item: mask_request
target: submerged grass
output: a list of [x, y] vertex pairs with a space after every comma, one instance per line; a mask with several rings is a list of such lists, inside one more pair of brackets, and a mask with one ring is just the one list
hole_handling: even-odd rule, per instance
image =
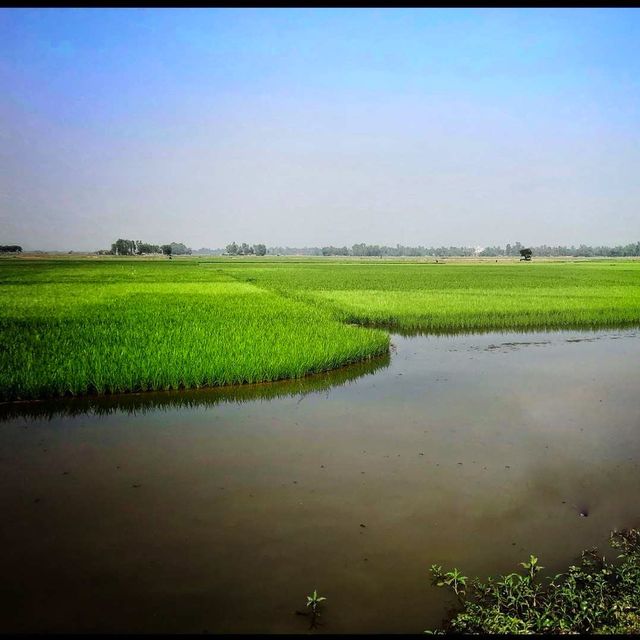
[[640, 263], [620, 261], [555, 264], [430, 264], [374, 262], [219, 260], [36, 260], [0, 260], [0, 400], [32, 399], [68, 395], [190, 388], [297, 378], [388, 352], [388, 333], [363, 326], [386, 326], [400, 331], [449, 332], [500, 329], [591, 328], [640, 324]]

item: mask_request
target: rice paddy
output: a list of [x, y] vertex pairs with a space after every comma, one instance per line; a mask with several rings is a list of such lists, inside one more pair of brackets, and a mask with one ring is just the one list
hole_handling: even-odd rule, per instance
[[300, 377], [387, 352], [390, 338], [383, 331], [350, 327], [332, 318], [329, 311], [291, 300], [213, 270], [199, 268], [196, 262], [26, 262], [2, 262], [0, 296], [0, 396], [1, 400], [26, 399], [66, 395], [171, 389], [258, 382]]
[[7, 401], [73, 395], [206, 387], [297, 378], [388, 353], [389, 335], [382, 327], [402, 332], [448, 332], [609, 327], [640, 324], [640, 263], [629, 261], [521, 264], [446, 264], [335, 261], [211, 260], [14, 260], [0, 260], [0, 400]]
[[548, 262], [527, 264], [515, 262], [503, 264], [471, 263], [440, 264], [380, 263], [371, 261], [366, 263], [271, 265], [240, 264], [231, 271], [240, 281], [250, 279], [260, 286], [331, 309], [336, 317], [347, 323], [385, 326], [398, 332], [433, 333], [451, 333], [476, 331], [622, 327], [640, 323], [640, 262], [625, 261], [611, 262], [588, 261], [569, 263]]

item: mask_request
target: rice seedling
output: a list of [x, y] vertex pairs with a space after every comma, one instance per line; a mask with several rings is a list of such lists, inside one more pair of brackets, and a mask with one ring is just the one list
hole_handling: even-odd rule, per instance
[[393, 263], [266, 264], [260, 266], [236, 263], [230, 270], [238, 279], [253, 278], [257, 285], [303, 301], [313, 301], [331, 310], [336, 318], [348, 323], [385, 327], [398, 332], [446, 333], [495, 330], [517, 330], [619, 327], [640, 324], [640, 262], [590, 262], [523, 264], [452, 264], [448, 265]]
[[310, 616], [310, 624], [309, 629], [314, 629], [320, 625], [318, 618], [321, 616], [320, 611], [320, 606], [322, 602], [327, 600], [327, 598], [318, 594], [316, 589], [313, 593], [307, 596], [306, 607], [311, 609], [307, 612], [296, 611], [296, 615], [306, 616]]
[[389, 364], [390, 356], [386, 353], [378, 357], [364, 360], [353, 365], [294, 379], [285, 379], [268, 383], [220, 386], [197, 389], [166, 390], [153, 393], [125, 393], [107, 396], [85, 396], [61, 397], [54, 400], [35, 402], [10, 402], [0, 403], [0, 422], [21, 419], [27, 422], [40, 419], [50, 420], [54, 417], [88, 415], [104, 416], [117, 414], [140, 415], [162, 411], [168, 412], [180, 408], [210, 408], [220, 404], [291, 397], [303, 398], [313, 394], [321, 394], [330, 389], [349, 384], [355, 380], [374, 373]]
[[630, 261], [527, 264], [450, 264], [313, 261], [146, 260], [140, 259], [70, 260], [0, 260], [0, 401], [84, 394], [194, 388], [297, 378], [387, 353], [389, 345], [388, 329], [400, 332], [462, 332], [502, 329], [509, 330], [591, 328], [640, 324], [640, 263]]
[[311, 595], [307, 596], [307, 601], [306, 606], [311, 608], [313, 615], [319, 615], [319, 606], [322, 601], [326, 601], [327, 597], [319, 596], [316, 589], [314, 591]]
[[248, 383], [300, 377], [387, 352], [389, 339], [385, 332], [351, 327], [337, 321], [326, 310], [292, 300], [214, 271], [198, 269], [197, 263], [136, 262], [14, 263], [0, 266], [0, 400], [10, 400], [81, 394], [170, 389]]

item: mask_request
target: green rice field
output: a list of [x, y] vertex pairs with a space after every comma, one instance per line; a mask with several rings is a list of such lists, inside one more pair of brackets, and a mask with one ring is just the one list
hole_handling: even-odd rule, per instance
[[329, 310], [293, 300], [236, 279], [216, 268], [202, 268], [195, 262], [76, 261], [56, 262], [15, 261], [1, 263], [0, 374], [0, 396], [3, 400], [36, 398], [74, 394], [138, 391], [248, 383], [298, 377], [387, 352], [389, 339], [384, 331], [351, 327], [335, 320]]
[[640, 261], [601, 261], [520, 263], [516, 261], [498, 264], [461, 262], [450, 264], [382, 263], [370, 261], [365, 263], [295, 264], [252, 265], [245, 262], [229, 270], [239, 281], [249, 281], [287, 296], [331, 309], [335, 317], [349, 323], [384, 326], [399, 332], [434, 333], [485, 331], [497, 329], [513, 330], [620, 327], [640, 323]]
[[640, 324], [640, 263], [631, 261], [442, 264], [380, 261], [288, 260], [241, 260], [188, 258], [176, 260], [114, 259], [1, 259], [0, 263], [0, 400], [7, 401], [73, 395], [206, 387], [297, 378], [388, 353], [389, 331], [426, 333], [624, 326]]

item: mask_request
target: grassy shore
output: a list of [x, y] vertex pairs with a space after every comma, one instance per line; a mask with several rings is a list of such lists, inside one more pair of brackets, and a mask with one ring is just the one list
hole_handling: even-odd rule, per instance
[[0, 260], [0, 399], [5, 401], [68, 395], [203, 387], [297, 378], [388, 352], [388, 332], [365, 327], [374, 324], [402, 331], [442, 332], [498, 329], [591, 328], [640, 324], [640, 261], [607, 261], [551, 262], [527, 264], [517, 262], [437, 264], [377, 260], [242, 260], [185, 258], [177, 260], [119, 259], [23, 258]]

